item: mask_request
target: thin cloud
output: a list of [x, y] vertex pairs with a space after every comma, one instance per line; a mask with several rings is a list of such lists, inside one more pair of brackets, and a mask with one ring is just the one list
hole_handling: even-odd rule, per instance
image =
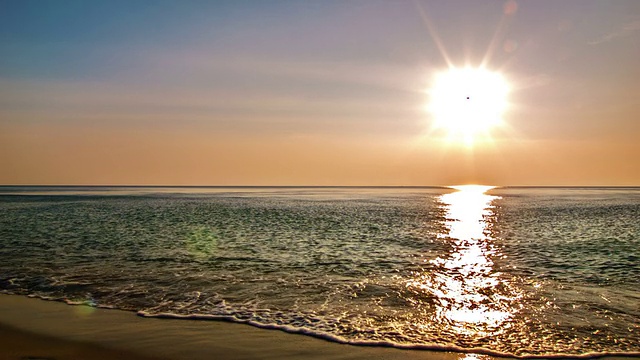
[[593, 45], [597, 45], [602, 43], [609, 42], [617, 38], [624, 37], [628, 36], [635, 32], [640, 30], [640, 19], [628, 23], [610, 33], [590, 41], [589, 44]]

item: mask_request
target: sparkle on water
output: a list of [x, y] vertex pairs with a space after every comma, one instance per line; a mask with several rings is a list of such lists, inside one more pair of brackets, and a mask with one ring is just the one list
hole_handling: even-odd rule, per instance
[[446, 231], [438, 236], [452, 242], [452, 251], [444, 256], [438, 257], [430, 261], [439, 271], [419, 274], [409, 282], [408, 286], [420, 289], [433, 295], [437, 305], [436, 315], [442, 323], [449, 324], [454, 331], [471, 335], [486, 334], [498, 330], [500, 325], [511, 316], [514, 310], [510, 304], [519, 296], [515, 293], [510, 297], [504, 296], [497, 302], [489, 296], [491, 288], [500, 285], [499, 274], [493, 268], [492, 257], [498, 255], [491, 238], [486, 218], [492, 216], [492, 202], [500, 197], [485, 194], [494, 186], [465, 185], [451, 187], [458, 191], [440, 196], [440, 200], [446, 209]]
[[494, 189], [477, 185], [440, 189], [225, 189], [89, 188], [85, 189], [29, 188], [4, 189], [8, 196], [0, 194], [0, 292], [36, 296], [84, 305], [77, 308], [78, 316], [91, 316], [92, 305], [137, 311], [142, 315], [231, 320], [307, 334], [354, 344], [391, 344], [402, 347], [434, 348], [521, 356], [602, 353], [639, 353], [640, 314], [637, 308], [640, 247], [640, 189]]

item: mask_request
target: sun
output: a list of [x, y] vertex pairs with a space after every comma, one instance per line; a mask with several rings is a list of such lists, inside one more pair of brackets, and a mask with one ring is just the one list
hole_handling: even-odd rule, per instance
[[434, 76], [432, 85], [428, 92], [430, 97], [428, 107], [433, 123], [434, 129], [445, 131], [449, 140], [460, 141], [470, 145], [479, 138], [488, 136], [491, 129], [501, 124], [503, 115], [507, 107], [507, 96], [509, 92], [509, 87], [507, 82], [501, 74], [482, 68], [464, 67], [466, 68], [451, 68]]

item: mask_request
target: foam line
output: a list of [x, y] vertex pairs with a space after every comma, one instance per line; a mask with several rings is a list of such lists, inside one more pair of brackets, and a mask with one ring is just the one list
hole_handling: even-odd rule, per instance
[[137, 311], [137, 315], [143, 317], [165, 319], [200, 320], [226, 321], [245, 324], [264, 329], [272, 329], [294, 334], [300, 334], [322, 339], [333, 342], [344, 344], [359, 346], [366, 346], [391, 347], [400, 349], [413, 350], [447, 351], [451, 352], [483, 354], [498, 357], [525, 359], [593, 359], [611, 356], [640, 358], [640, 352], [596, 352], [580, 354], [568, 354], [564, 353], [550, 354], [532, 354], [520, 355], [481, 348], [464, 348], [453, 345], [423, 344], [410, 344], [385, 341], [349, 340], [342, 337], [327, 333], [304, 328], [274, 324], [266, 324], [248, 320], [239, 319], [233, 316], [221, 315], [190, 314], [186, 315], [167, 313], [151, 313], [143, 311]]

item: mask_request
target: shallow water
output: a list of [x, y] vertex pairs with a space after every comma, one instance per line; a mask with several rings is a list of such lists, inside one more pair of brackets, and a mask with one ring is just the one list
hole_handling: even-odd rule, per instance
[[640, 352], [640, 188], [463, 188], [459, 190], [436, 188], [114, 188], [0, 187], [0, 288], [3, 292], [138, 311], [143, 316], [168, 316], [232, 320], [358, 344], [371, 343], [404, 347], [455, 349], [516, 356]]

